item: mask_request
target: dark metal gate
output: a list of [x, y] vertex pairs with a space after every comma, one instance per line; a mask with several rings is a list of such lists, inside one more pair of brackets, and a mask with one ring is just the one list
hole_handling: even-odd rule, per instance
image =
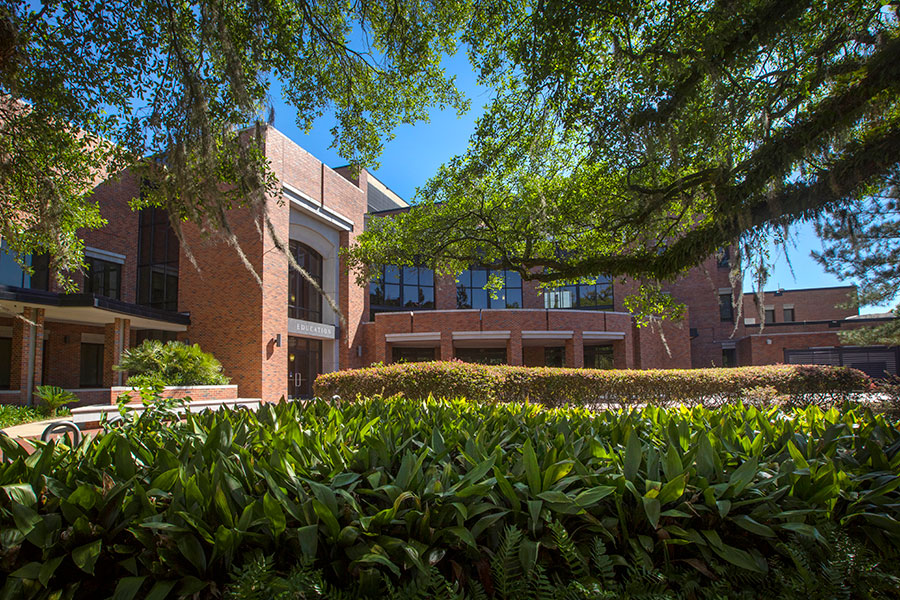
[[837, 347], [833, 348], [795, 350], [785, 349], [785, 364], [808, 364], [845, 366], [858, 369], [873, 377], [878, 378], [898, 374], [897, 366], [900, 361], [900, 347]]

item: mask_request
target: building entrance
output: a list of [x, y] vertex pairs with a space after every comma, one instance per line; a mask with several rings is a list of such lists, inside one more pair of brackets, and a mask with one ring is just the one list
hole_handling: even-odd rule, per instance
[[318, 340], [289, 336], [288, 341], [288, 394], [290, 399], [305, 398], [311, 398], [313, 394], [313, 383], [317, 375], [322, 372], [322, 341]]

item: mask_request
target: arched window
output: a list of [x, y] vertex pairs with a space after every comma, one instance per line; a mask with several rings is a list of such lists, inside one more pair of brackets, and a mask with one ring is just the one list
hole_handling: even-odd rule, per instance
[[[289, 267], [289, 317], [314, 322], [322, 323], [322, 299], [321, 295], [310, 282], [295, 270]], [[320, 254], [307, 245], [291, 240], [290, 249], [292, 254], [299, 265], [318, 283], [320, 288], [322, 284], [323, 260]]]

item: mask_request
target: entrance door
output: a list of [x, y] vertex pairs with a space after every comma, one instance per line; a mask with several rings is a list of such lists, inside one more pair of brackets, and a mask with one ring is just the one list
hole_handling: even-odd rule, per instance
[[317, 375], [322, 372], [322, 341], [318, 340], [289, 336], [288, 341], [288, 390], [289, 398], [311, 398], [313, 394], [313, 383]]

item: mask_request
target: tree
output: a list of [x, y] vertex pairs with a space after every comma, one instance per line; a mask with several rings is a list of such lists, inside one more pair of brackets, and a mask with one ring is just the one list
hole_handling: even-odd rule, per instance
[[568, 282], [602, 274], [667, 280], [700, 263], [721, 247], [734, 243], [739, 258], [760, 250], [761, 240], [795, 222], [814, 218], [882, 187], [900, 160], [900, 3], [877, 0], [842, 0], [826, 3], [795, 0], [689, 0], [580, 3], [552, 0], [536, 4], [515, 20], [493, 23], [490, 31], [471, 43], [473, 60], [498, 93], [479, 123], [467, 153], [452, 160], [419, 192], [421, 203], [407, 213], [372, 222], [350, 254], [362, 281], [373, 264], [408, 264], [424, 258], [442, 273], [456, 273], [475, 262], [517, 270], [524, 278], [544, 282]]
[[0, 235], [20, 258], [32, 252], [50, 251], [60, 271], [81, 266], [81, 244], [75, 230], [103, 224], [90, 193], [96, 182], [128, 168], [147, 182], [135, 206], [157, 205], [169, 209], [177, 234], [184, 219], [198, 222], [206, 232], [233, 242], [225, 209], [241, 206], [254, 211], [263, 229], [266, 225], [266, 199], [277, 192], [259, 145], [273, 80], [279, 82], [285, 98], [298, 109], [298, 125], [308, 130], [317, 116], [330, 109], [335, 115], [334, 141], [343, 156], [358, 164], [373, 164], [396, 125], [426, 119], [429, 106], [438, 104], [464, 110], [468, 103], [439, 66], [442, 56], [455, 48], [458, 32], [469, 21], [471, 6], [463, 0], [375, 0], [363, 2], [288, 0], [111, 0], [99, 3], [86, 0], [7, 0], [0, 5]]
[[[859, 282], [859, 302], [863, 305], [872, 305], [895, 301], [900, 295], [900, 171], [894, 171], [886, 181], [883, 188], [872, 190], [838, 210], [825, 213], [816, 221], [816, 230], [825, 245], [823, 252], [813, 252], [814, 258], [829, 272], [843, 279], [852, 278]], [[841, 332], [842, 341], [860, 345], [880, 344], [900, 345], [900, 322], [893, 320], [873, 327]]]

